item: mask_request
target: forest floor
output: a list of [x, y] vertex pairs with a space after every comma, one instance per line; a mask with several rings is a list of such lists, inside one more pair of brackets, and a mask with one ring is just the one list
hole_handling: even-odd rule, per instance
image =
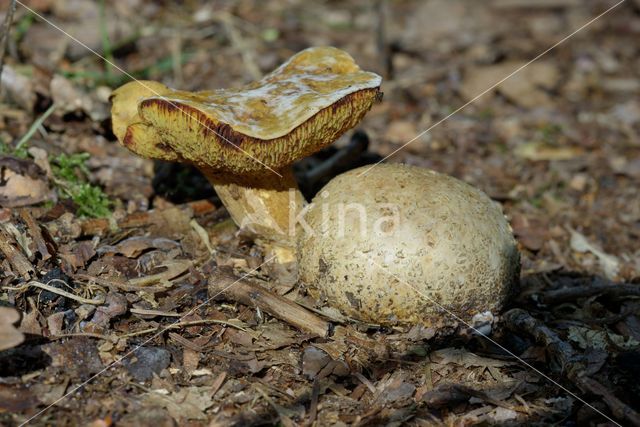
[[[616, 3], [602, 0], [469, 0], [309, 2], [248, 0], [215, 2], [34, 0], [23, 2], [69, 34], [65, 34], [18, 4], [5, 58], [0, 109], [0, 336], [0, 407], [0, 425], [145, 425], [401, 425], [640, 424], [640, 19], [640, 1], [627, 0], [478, 99], [474, 98]], [[490, 340], [464, 325], [447, 333], [423, 326], [385, 328], [353, 322], [316, 303], [301, 287], [282, 284], [275, 273], [262, 265], [266, 258], [251, 236], [237, 229], [205, 180], [192, 169], [158, 164], [135, 156], [117, 143], [110, 126], [110, 92], [133, 77], [161, 81], [171, 87], [198, 90], [238, 86], [259, 78], [302, 48], [328, 44], [348, 51], [362, 68], [382, 74], [384, 96], [358, 127], [370, 138], [369, 152], [385, 157], [430, 127], [434, 127], [386, 160], [431, 168], [470, 183], [500, 202], [517, 238], [522, 260], [520, 294], [481, 328]], [[319, 338], [222, 294], [209, 302], [208, 286], [222, 271], [314, 309], [317, 316], [335, 325], [332, 338]], [[335, 146], [346, 146], [350, 131]]]

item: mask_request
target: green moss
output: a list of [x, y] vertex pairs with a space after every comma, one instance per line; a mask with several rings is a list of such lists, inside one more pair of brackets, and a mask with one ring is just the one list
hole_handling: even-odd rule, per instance
[[77, 215], [84, 217], [104, 217], [110, 215], [111, 211], [112, 202], [100, 187], [94, 186], [86, 181], [89, 174], [86, 162], [89, 157], [89, 153], [81, 153], [68, 155], [64, 153], [50, 159], [51, 163], [56, 185], [62, 195], [73, 200], [77, 207]]
[[83, 217], [105, 217], [111, 214], [110, 208], [112, 204], [108, 197], [99, 187], [86, 183], [79, 183], [81, 184], [74, 185], [68, 193], [69, 196], [77, 206], [77, 215]]
[[4, 141], [0, 141], [0, 155], [8, 155], [19, 158], [23, 159], [28, 157], [27, 147], [23, 146], [19, 147], [14, 147], [8, 143]]
[[80, 179], [89, 175], [89, 172], [85, 164], [89, 157], [89, 153], [81, 153], [68, 155], [63, 153], [51, 159], [53, 171], [56, 177], [71, 183], [80, 183]]
[[[104, 217], [110, 215], [110, 209], [112, 202], [100, 187], [91, 185], [88, 181], [89, 171], [85, 163], [90, 156], [87, 152], [68, 155], [64, 153], [49, 159], [54, 177], [53, 182], [56, 189], [61, 197], [72, 199], [77, 207], [77, 215], [87, 217]], [[55, 109], [53, 104], [41, 117], [36, 120], [15, 146], [5, 140], [0, 140], [0, 155], [8, 155], [20, 158], [28, 158], [28, 144], [31, 137]]]

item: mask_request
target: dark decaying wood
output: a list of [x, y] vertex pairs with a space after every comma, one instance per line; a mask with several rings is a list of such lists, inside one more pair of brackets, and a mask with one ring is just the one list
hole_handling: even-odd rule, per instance
[[547, 291], [541, 294], [542, 301], [546, 304], [557, 304], [562, 302], [573, 301], [579, 298], [585, 298], [601, 294], [615, 297], [626, 296], [640, 296], [640, 285], [628, 284], [605, 284], [593, 283], [595, 284], [569, 287], [555, 290]]
[[588, 377], [585, 371], [587, 362], [584, 357], [575, 353], [572, 346], [563, 340], [553, 331], [542, 322], [536, 319], [524, 310], [516, 308], [506, 312], [503, 316], [506, 326], [513, 331], [519, 333], [524, 332], [534, 337], [537, 342], [545, 346], [550, 357], [555, 359], [558, 372], [563, 374], [583, 391], [600, 396], [617, 418], [625, 420], [633, 425], [640, 426], [640, 415], [618, 398], [604, 386], [597, 381]]

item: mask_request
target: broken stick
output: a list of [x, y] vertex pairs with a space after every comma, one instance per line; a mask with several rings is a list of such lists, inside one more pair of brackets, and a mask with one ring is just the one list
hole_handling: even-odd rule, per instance
[[542, 301], [546, 304], [557, 304], [568, 301], [574, 301], [580, 298], [586, 298], [601, 294], [615, 297], [636, 296], [640, 296], [640, 285], [621, 283], [619, 284], [596, 284], [571, 287], [548, 291], [541, 294]]
[[557, 362], [556, 370], [563, 373], [582, 390], [601, 396], [613, 414], [617, 418], [626, 420], [633, 425], [640, 426], [640, 414], [619, 399], [603, 385], [588, 376], [585, 370], [585, 358], [575, 353], [572, 346], [560, 338], [556, 333], [522, 309], [516, 308], [504, 313], [503, 318], [508, 328], [517, 333], [525, 332], [534, 337], [537, 342], [544, 345], [550, 354]]
[[275, 317], [305, 332], [321, 337], [328, 337], [330, 329], [330, 323], [323, 320], [311, 312], [287, 298], [278, 295], [259, 285], [237, 277], [227, 269], [219, 269], [218, 273], [209, 279], [209, 293], [212, 298], [218, 295], [223, 295], [227, 298], [248, 306], [254, 306]]

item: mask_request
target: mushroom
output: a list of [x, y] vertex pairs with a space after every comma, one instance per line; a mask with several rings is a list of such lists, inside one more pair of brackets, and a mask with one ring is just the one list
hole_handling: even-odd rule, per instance
[[511, 229], [499, 206], [481, 191], [452, 177], [422, 168], [396, 164], [381, 164], [369, 169], [359, 168], [338, 176], [328, 183], [307, 208], [305, 220], [308, 227], [298, 238], [299, 272], [301, 281], [307, 284], [313, 296], [324, 298], [347, 314], [357, 319], [384, 325], [416, 323], [435, 327], [452, 326], [450, 313], [467, 322], [476, 314], [488, 311], [497, 312], [511, 293], [519, 275], [519, 255]]
[[362, 71], [347, 53], [332, 47], [308, 48], [295, 55], [274, 71], [260, 80], [240, 88], [198, 92], [177, 91], [156, 82], [141, 81], [128, 83], [115, 91], [112, 97], [113, 130], [119, 141], [131, 151], [143, 157], [191, 163], [200, 169], [210, 181], [235, 222], [262, 237], [289, 246], [294, 246], [294, 219], [306, 203], [295, 182], [290, 166], [294, 161], [311, 154], [334, 142], [342, 134], [357, 124], [380, 96], [381, 77], [373, 73]]

